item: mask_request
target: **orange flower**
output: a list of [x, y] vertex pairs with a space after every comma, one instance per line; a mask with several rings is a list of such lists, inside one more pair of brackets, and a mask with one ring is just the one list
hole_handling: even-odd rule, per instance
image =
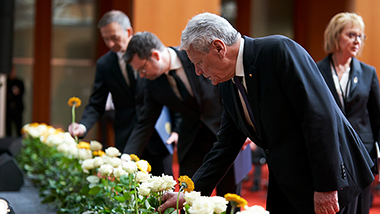
[[235, 194], [228, 193], [224, 195], [224, 198], [228, 201], [232, 203], [230, 204], [234, 207], [236, 206], [239, 207], [243, 207], [247, 205], [248, 203], [245, 199], [240, 197], [239, 195]]
[[96, 156], [100, 156], [100, 157], [106, 154], [105, 153], [105, 152], [101, 150], [96, 150], [98, 151], [93, 151], [93, 155]]
[[137, 155], [133, 154], [130, 154], [130, 158], [135, 162], [138, 162], [140, 159]]
[[194, 183], [189, 177], [185, 175], [186, 176], [180, 176], [178, 179], [178, 180], [180, 183], [180, 187], [185, 191], [190, 193], [190, 192], [194, 190]]
[[80, 106], [81, 105], [81, 101], [80, 98], [76, 97], [71, 97], [68, 102], [69, 107], [70, 106], [73, 107], [74, 103], [76, 108]]
[[82, 142], [84, 141], [80, 142], [81, 143], [77, 144], [77, 148], [82, 149], [86, 149], [90, 150], [90, 144], [87, 142]]

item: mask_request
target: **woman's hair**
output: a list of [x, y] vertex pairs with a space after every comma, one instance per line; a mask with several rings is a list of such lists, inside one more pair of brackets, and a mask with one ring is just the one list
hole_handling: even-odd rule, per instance
[[[329, 54], [339, 50], [339, 36], [340, 34], [347, 25], [350, 25], [351, 27], [355, 26], [359, 27], [363, 34], [364, 34], [365, 25], [363, 21], [362, 17], [354, 13], [344, 12], [335, 15], [330, 21], [325, 30], [324, 35], [324, 51]], [[363, 42], [362, 44], [359, 53], [360, 53], [364, 44]]]

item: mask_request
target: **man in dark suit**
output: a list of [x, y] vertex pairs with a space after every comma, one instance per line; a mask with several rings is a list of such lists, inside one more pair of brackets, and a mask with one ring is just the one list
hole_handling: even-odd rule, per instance
[[15, 130], [16, 135], [20, 137], [21, 136], [22, 122], [22, 115], [24, 108], [23, 100], [22, 100], [24, 93], [24, 85], [23, 81], [16, 77], [16, 70], [13, 65], [10, 74], [7, 79], [7, 84], [6, 107], [6, 136], [12, 136], [12, 130]]
[[[139, 117], [137, 123], [125, 148], [124, 152], [140, 154], [144, 148], [161, 110], [164, 105], [174, 112], [180, 113], [180, 117], [176, 124], [173, 128], [173, 132], [169, 141], [177, 142], [177, 148], [178, 160], [180, 168], [180, 175], [192, 176], [202, 163], [205, 155], [211, 150], [213, 143], [217, 141], [216, 134], [220, 126], [222, 110], [222, 106], [218, 88], [210, 83], [207, 79], [202, 76], [197, 76], [194, 71], [194, 66], [188, 58], [185, 51], [179, 51], [174, 48], [167, 48], [162, 43], [155, 35], [149, 32], [139, 32], [134, 35], [129, 44], [125, 56], [127, 62], [140, 73], [140, 77], [152, 80], [147, 83], [143, 117]], [[217, 194], [222, 196], [227, 192], [235, 193], [237, 188], [235, 184], [234, 173], [231, 168], [222, 182], [217, 188]]]
[[[136, 79], [137, 75], [131, 66], [125, 63], [123, 56], [132, 37], [132, 28], [128, 17], [120, 11], [109, 11], [100, 20], [98, 24], [102, 38], [106, 44], [111, 50], [97, 60], [96, 71], [94, 86], [89, 102], [84, 111], [80, 124], [74, 123], [75, 131], [70, 123], [69, 127], [69, 131], [72, 135], [83, 137], [86, 133], [101, 117], [104, 114], [107, 98], [110, 91], [112, 96], [115, 110], [114, 129], [115, 135], [115, 146], [122, 152], [140, 113], [141, 115], [144, 96], [143, 89], [146, 81], [142, 79]], [[148, 161], [152, 166], [152, 174], [156, 175], [167, 174], [172, 174], [172, 157], [155, 130], [151, 136], [148, 146], [139, 157]]]
[[[214, 85], [219, 84], [224, 107], [221, 128], [218, 134], [218, 141], [205, 159], [204, 163], [193, 177], [196, 190], [208, 194], [232, 163], [247, 136], [265, 151], [269, 172], [269, 183], [266, 208], [273, 214], [280, 213], [335, 213], [345, 206], [374, 179], [370, 169], [373, 164], [363, 144], [336, 104], [313, 60], [302, 47], [290, 39], [283, 36], [272, 36], [255, 39], [241, 36], [225, 19], [214, 14], [202, 13], [192, 18], [182, 34], [180, 48], [186, 50], [190, 59], [195, 65], [196, 73], [209, 78]], [[163, 210], [173, 205], [174, 194], [167, 194], [164, 198]]]

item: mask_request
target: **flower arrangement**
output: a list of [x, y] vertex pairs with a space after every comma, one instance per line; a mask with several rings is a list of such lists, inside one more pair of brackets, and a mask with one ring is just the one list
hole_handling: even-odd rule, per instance
[[[178, 182], [170, 175], [154, 176], [150, 175], [151, 165], [146, 161], [133, 154], [121, 154], [117, 148], [109, 147], [103, 151], [102, 144], [96, 141], [84, 142], [77, 143], [69, 133], [45, 124], [31, 123], [24, 126], [22, 130], [24, 137], [24, 147], [21, 153], [17, 158], [22, 168], [26, 171], [28, 176], [40, 187], [40, 195], [44, 198], [43, 202], [50, 202], [59, 208], [57, 213], [81, 213], [85, 214], [96, 213], [120, 213], [153, 214], [160, 213], [161, 197], [167, 192], [172, 192], [178, 183], [180, 191], [184, 193], [185, 202], [184, 209], [187, 214], [224, 214], [228, 203], [235, 207], [244, 207], [243, 211], [237, 212], [244, 214], [264, 214], [269, 213], [259, 206], [248, 207], [245, 200], [234, 194], [228, 194], [224, 197], [215, 196], [211, 197], [200, 196], [200, 192], [194, 191], [194, 183], [188, 176], [182, 176], [178, 178]], [[171, 208], [164, 213], [179, 213], [179, 209]]]

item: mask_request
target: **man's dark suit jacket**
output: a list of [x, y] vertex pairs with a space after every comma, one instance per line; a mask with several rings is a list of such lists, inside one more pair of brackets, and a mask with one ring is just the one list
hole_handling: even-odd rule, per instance
[[338, 190], [340, 207], [343, 207], [374, 179], [370, 169], [373, 164], [361, 141], [336, 104], [314, 61], [303, 48], [288, 38], [281, 36], [270, 36], [256, 39], [244, 37], [245, 43], [243, 56], [244, 72], [249, 102], [252, 109], [257, 126], [257, 136], [246, 122], [240, 99], [236, 87], [231, 80], [219, 84], [224, 107], [221, 128], [218, 134], [218, 141], [212, 150], [206, 157], [204, 163], [193, 177], [195, 185], [195, 190], [200, 191], [204, 194], [210, 194], [214, 186], [222, 176], [226, 167], [232, 164], [247, 136], [265, 151], [269, 168], [287, 198], [300, 213], [314, 213], [313, 195], [315, 191], [322, 192]]
[[[93, 91], [90, 97], [89, 103], [86, 107], [81, 120], [80, 123], [84, 124], [88, 130], [97, 122], [104, 112], [109, 91], [112, 95], [115, 111], [114, 129], [115, 135], [115, 147], [122, 151], [124, 148], [126, 143], [137, 120], [137, 116], [141, 113], [144, 96], [144, 90], [143, 90], [146, 80], [142, 79], [137, 79], [135, 94], [128, 85], [121, 71], [116, 53], [110, 51], [98, 59], [96, 67], [96, 73]], [[149, 147], [155, 153], [161, 151], [165, 151], [167, 150], [156, 132], [154, 130]], [[127, 65], [128, 70], [132, 69], [131, 65]]]
[[352, 58], [350, 76], [350, 85], [348, 96], [345, 102], [345, 107], [343, 108], [334, 84], [330, 63], [331, 54], [319, 62], [317, 64], [335, 100], [363, 142], [371, 156], [374, 160], [376, 157], [376, 153], [375, 142], [380, 142], [380, 99], [379, 84], [375, 68], [359, 61], [355, 58]]
[[[159, 117], [161, 110], [164, 105], [168, 107], [172, 111], [181, 113], [181, 122], [174, 125], [172, 130], [179, 133], [178, 150], [178, 161], [180, 165], [186, 155], [189, 155], [187, 152], [192, 146], [197, 146], [200, 148], [207, 146], [194, 140], [199, 133], [200, 126], [207, 126], [215, 135], [219, 129], [220, 125], [220, 119], [222, 111], [222, 106], [218, 88], [210, 83], [207, 79], [202, 76], [196, 76], [194, 66], [188, 58], [185, 51], [178, 51], [173, 48], [176, 52], [181, 61], [194, 95], [196, 102], [196, 107], [188, 106], [176, 96], [172, 88], [164, 74], [147, 84], [144, 115], [138, 121], [129, 141], [128, 142], [124, 152], [129, 153], [141, 154], [151, 133], [154, 129], [154, 125]], [[209, 149], [213, 146], [209, 144]]]

